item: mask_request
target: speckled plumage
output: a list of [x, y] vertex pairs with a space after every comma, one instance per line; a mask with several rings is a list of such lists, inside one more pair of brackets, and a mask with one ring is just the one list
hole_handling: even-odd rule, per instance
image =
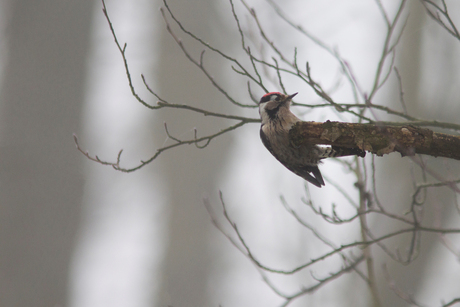
[[301, 121], [290, 110], [290, 106], [292, 99], [297, 93], [288, 96], [278, 92], [272, 92], [263, 96], [259, 103], [259, 112], [261, 119], [260, 137], [265, 146], [275, 158], [291, 171], [319, 188], [325, 184], [318, 166], [320, 160], [329, 157], [336, 157], [350, 155], [350, 152], [344, 154], [344, 151], [336, 147], [320, 147], [316, 145], [312, 145], [304, 144], [299, 147], [294, 147], [289, 140], [289, 131], [295, 123]]

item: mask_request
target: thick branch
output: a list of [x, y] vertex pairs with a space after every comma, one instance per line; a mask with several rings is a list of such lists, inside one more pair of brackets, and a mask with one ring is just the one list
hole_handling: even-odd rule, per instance
[[369, 124], [345, 123], [327, 121], [323, 123], [315, 122], [299, 122], [290, 130], [290, 138], [293, 145], [297, 147], [303, 144], [314, 144], [331, 145], [350, 148], [357, 148], [368, 151], [379, 156], [393, 152], [399, 152], [402, 156], [418, 154], [424, 154], [436, 157], [445, 157], [460, 160], [460, 136], [438, 133], [428, 129], [408, 125], [388, 126]]

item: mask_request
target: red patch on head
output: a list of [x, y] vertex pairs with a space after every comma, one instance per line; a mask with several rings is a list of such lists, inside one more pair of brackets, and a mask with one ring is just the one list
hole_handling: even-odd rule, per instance
[[274, 94], [283, 95], [282, 93], [278, 92], [270, 92], [262, 96], [263, 97], [269, 96]]

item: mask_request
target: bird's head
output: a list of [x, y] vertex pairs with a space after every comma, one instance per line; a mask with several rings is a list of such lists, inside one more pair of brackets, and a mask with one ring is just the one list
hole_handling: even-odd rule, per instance
[[271, 92], [264, 95], [261, 99], [259, 103], [259, 113], [263, 124], [271, 120], [273, 120], [279, 117], [280, 113], [286, 112], [290, 113], [289, 109], [292, 99], [297, 93], [290, 95], [286, 95], [279, 92]]

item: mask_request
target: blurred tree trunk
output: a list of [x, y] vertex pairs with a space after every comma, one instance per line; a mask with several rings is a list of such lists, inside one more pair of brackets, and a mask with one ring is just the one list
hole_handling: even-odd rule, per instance
[[4, 59], [5, 67], [0, 95], [1, 106], [0, 199], [0, 306], [66, 306], [69, 261], [80, 211], [80, 201], [83, 185], [80, 169], [80, 157], [73, 144], [72, 133], [78, 130], [83, 96], [85, 69], [93, 1], [89, 0], [70, 1], [50, 0], [43, 1], [27, 0], [15, 0], [3, 4], [9, 9], [2, 15], [8, 17], [7, 30], [7, 53]]
[[[209, 196], [213, 197], [217, 196], [218, 190], [217, 182], [229, 150], [229, 134], [214, 141], [205, 149], [198, 149], [194, 146], [182, 147], [170, 151], [158, 160], [162, 167], [162, 177], [169, 188], [167, 205], [170, 212], [166, 235], [167, 245], [162, 266], [162, 277], [160, 282], [159, 297], [155, 306], [209, 306], [207, 289], [211, 265], [209, 241], [214, 230], [203, 204], [203, 197]], [[160, 95], [166, 100], [177, 103], [186, 103], [206, 109], [224, 109], [223, 104], [229, 103], [210, 83], [198, 68], [188, 60], [162, 25], [161, 37], [157, 45], [159, 49], [158, 68], [155, 72]], [[169, 1], [172, 11], [185, 27], [206, 41], [218, 44], [222, 50], [228, 50], [228, 44], [219, 33], [221, 23], [217, 16], [216, 3], [211, 0], [191, 1]], [[168, 123], [168, 129], [173, 136], [183, 139], [194, 138], [193, 127], [197, 127], [199, 136], [218, 131], [227, 126], [225, 121], [211, 119], [187, 112], [165, 110], [161, 117]], [[193, 42], [174, 25], [174, 30], [194, 56], [199, 58], [202, 47]], [[220, 76], [221, 65], [212, 60], [211, 53], [205, 53], [205, 64], [216, 79]], [[159, 131], [158, 140], [163, 143], [165, 135], [164, 131]]]
[[[417, 1], [410, 1], [408, 5], [409, 19], [400, 43], [397, 50], [399, 58], [397, 66], [401, 75], [405, 102], [409, 114], [421, 118], [444, 120], [436, 116], [426, 106], [432, 104], [434, 100], [427, 99], [423, 92], [426, 86], [423, 82], [423, 75], [433, 73], [429, 68], [428, 62], [440, 55], [434, 55], [432, 50], [423, 53], [423, 42], [431, 26], [435, 23], [428, 18], [422, 5]], [[414, 177], [417, 184], [424, 181], [419, 167], [397, 154], [393, 154], [378, 172], [377, 183], [380, 191], [381, 199], [388, 208], [397, 212], [406, 212], [411, 204], [411, 197], [414, 192]], [[392, 260], [375, 247], [375, 250], [379, 252], [380, 264], [385, 263], [391, 277], [395, 282], [397, 287], [406, 294], [413, 294], [423, 282], [424, 268], [430, 265], [430, 250], [434, 247], [438, 237], [424, 232], [421, 238], [421, 245], [420, 254], [417, 259], [407, 266]], [[423, 223], [430, 226], [435, 218], [435, 207], [439, 204], [452, 204], [452, 193], [446, 192], [446, 188], [429, 189], [427, 198], [423, 208]], [[381, 298], [383, 306], [407, 306], [407, 304], [392, 291], [383, 275], [382, 267], [377, 267]], [[393, 252], [397, 247], [401, 255], [406, 255], [408, 251], [410, 242], [410, 235], [406, 236], [400, 236], [395, 240], [387, 244]], [[422, 156], [425, 160], [429, 160], [428, 167], [435, 170], [446, 160], [440, 158], [436, 159], [432, 157]], [[379, 225], [381, 231], [386, 228], [386, 232], [392, 232], [397, 226], [392, 222], [385, 225]], [[400, 102], [399, 87], [395, 84], [393, 97], [388, 101]], [[394, 104], [389, 107], [402, 110], [401, 104]], [[427, 182], [433, 182], [432, 177], [428, 175]], [[445, 80], [450, 80], [450, 76], [444, 75]], [[433, 86], [429, 91], [439, 90]], [[410, 171], [411, 164], [414, 171]], [[388, 186], [382, 187], [382, 183]]]
[[[396, 65], [401, 74], [405, 101], [409, 114], [418, 113], [417, 108], [418, 103], [417, 96], [420, 89], [420, 76], [422, 68], [422, 59], [421, 52], [423, 31], [420, 30], [426, 21], [424, 10], [418, 2], [410, 2], [406, 8], [409, 13], [407, 25], [398, 47], [399, 60]], [[377, 183], [384, 206], [396, 212], [402, 212], [408, 208], [412, 191], [413, 179], [409, 170], [409, 157], [402, 158], [400, 154], [391, 154], [378, 171]], [[398, 285], [403, 284], [405, 292], [415, 286], [415, 279], [420, 277], [420, 271], [415, 270], [413, 263], [408, 266], [404, 266], [385, 255], [378, 247], [374, 246], [374, 255], [380, 261], [375, 261], [379, 291], [382, 306], [406, 306], [407, 304], [390, 289], [382, 268], [382, 263], [386, 264], [391, 277]], [[398, 238], [387, 243], [393, 252], [397, 247], [402, 255], [406, 255], [410, 244], [409, 236], [398, 236]], [[390, 107], [401, 109], [398, 84], [394, 83], [393, 92], [388, 96], [390, 101], [396, 101]], [[381, 232], [390, 232], [400, 226], [397, 222], [392, 221], [375, 227]]]

